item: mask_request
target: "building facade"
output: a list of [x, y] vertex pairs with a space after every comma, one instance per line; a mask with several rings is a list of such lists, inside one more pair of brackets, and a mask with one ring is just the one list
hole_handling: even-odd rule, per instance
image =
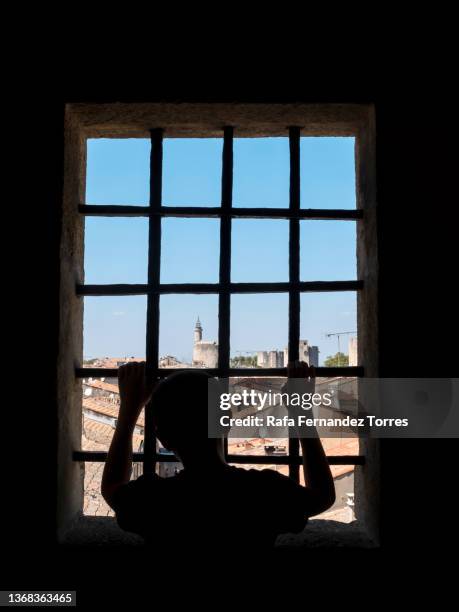
[[[319, 350], [318, 346], [313, 345], [309, 345], [308, 340], [299, 340], [299, 359], [306, 362], [309, 366], [319, 367]], [[288, 348], [284, 348], [284, 362], [286, 366], [288, 362]]]

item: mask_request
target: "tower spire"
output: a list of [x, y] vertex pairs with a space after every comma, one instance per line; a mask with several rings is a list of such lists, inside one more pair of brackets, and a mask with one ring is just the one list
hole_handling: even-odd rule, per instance
[[203, 329], [200, 320], [198, 315], [198, 317], [195, 326], [194, 335], [194, 339], [195, 343], [201, 341], [202, 339], [202, 333]]

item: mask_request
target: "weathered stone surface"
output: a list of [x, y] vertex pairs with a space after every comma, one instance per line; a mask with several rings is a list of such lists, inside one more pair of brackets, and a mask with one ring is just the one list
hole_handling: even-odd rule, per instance
[[[283, 551], [291, 549], [296, 550], [310, 548], [374, 548], [374, 543], [355, 522], [347, 524], [339, 521], [311, 520], [305, 530], [298, 534], [286, 534], [279, 537], [276, 544], [276, 550]], [[63, 539], [63, 544], [70, 546], [111, 546], [115, 547], [122, 546], [144, 546], [143, 539], [138, 536], [122, 531], [118, 526], [114, 518], [81, 516], [76, 520]]]
[[83, 282], [84, 220], [78, 212], [78, 205], [84, 200], [86, 163], [86, 147], [84, 138], [71, 117], [67, 117], [65, 132], [64, 183], [61, 224], [60, 269], [60, 308], [58, 360], [56, 365], [58, 373], [58, 474], [57, 478], [58, 492], [57, 521], [59, 532], [80, 511], [83, 497], [83, 466], [73, 461], [72, 452], [80, 447], [82, 414], [81, 407], [81, 381], [75, 379], [75, 366], [81, 364], [83, 348], [83, 300], [75, 294], [75, 284]]
[[238, 103], [190, 104], [141, 103], [135, 104], [116, 103], [112, 104], [70, 104], [68, 109], [86, 137], [149, 137], [149, 130], [156, 127], [164, 128], [167, 137], [222, 137], [223, 126], [234, 126], [236, 137], [286, 136], [286, 131], [289, 126], [301, 126], [303, 135], [331, 135], [348, 136], [356, 134], [364, 122], [368, 109], [368, 105], [334, 104], [256, 104]]

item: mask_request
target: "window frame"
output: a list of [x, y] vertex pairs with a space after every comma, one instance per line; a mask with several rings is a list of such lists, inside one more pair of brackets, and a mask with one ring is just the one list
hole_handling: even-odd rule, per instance
[[[230, 368], [230, 302], [232, 294], [281, 292], [289, 294], [289, 360], [297, 359], [300, 334], [300, 295], [305, 292], [356, 291], [358, 303], [359, 360], [365, 367], [318, 368], [318, 376], [376, 376], [378, 367], [376, 314], [377, 278], [374, 155], [374, 115], [372, 105], [212, 105], [213, 115], [201, 114], [205, 105], [195, 104], [183, 106], [159, 104], [95, 105], [73, 104], [67, 106], [66, 181], [64, 187], [64, 231], [66, 221], [77, 225], [76, 280], [72, 286], [77, 307], [71, 315], [76, 329], [82, 329], [82, 300], [84, 296], [147, 295], [147, 368], [150, 376], [165, 377], [175, 370], [158, 368], [160, 295], [174, 293], [217, 294], [219, 298], [219, 368], [205, 370], [216, 376], [286, 376], [286, 368]], [[144, 137], [149, 134], [151, 142], [150, 175], [150, 203], [146, 206], [112, 205], [84, 204], [86, 152], [86, 139], [96, 137]], [[83, 284], [83, 220], [86, 216], [147, 217], [149, 221], [148, 283], [144, 284]], [[164, 137], [218, 137], [223, 135], [222, 192], [221, 205], [212, 207], [162, 206], [162, 142]], [[357, 205], [355, 209], [301, 209], [300, 204], [300, 137], [309, 136], [354, 136], [356, 149], [356, 188]], [[233, 173], [233, 141], [235, 134], [239, 137], [288, 136], [290, 148], [290, 191], [288, 208], [233, 208], [232, 197]], [[168, 217], [199, 218], [220, 218], [220, 270], [218, 283], [190, 283], [164, 284], [160, 282], [160, 257], [161, 219]], [[289, 223], [289, 281], [276, 283], [232, 283], [230, 278], [231, 262], [231, 221], [240, 218], [261, 219], [287, 219]], [[357, 226], [358, 281], [299, 281], [299, 227], [302, 219], [331, 219], [355, 222]], [[277, 457], [226, 455], [229, 463], [288, 464], [290, 476], [298, 481], [301, 462], [298, 439], [289, 439], [288, 455]], [[82, 335], [73, 346], [73, 381], [75, 390], [83, 377], [116, 377], [117, 369], [82, 368]], [[145, 447], [143, 453], [134, 453], [134, 461], [143, 461], [145, 470], [151, 470], [162, 457], [157, 453], [151, 420], [151, 411], [147, 407], [145, 418]], [[365, 451], [355, 456], [328, 456], [331, 465], [365, 465], [370, 445], [373, 468], [378, 454], [376, 441], [364, 441]], [[72, 462], [105, 461], [106, 453], [77, 450], [78, 431], [70, 434]], [[366, 329], [368, 319], [371, 329]], [[279, 116], [280, 106], [284, 112]]]

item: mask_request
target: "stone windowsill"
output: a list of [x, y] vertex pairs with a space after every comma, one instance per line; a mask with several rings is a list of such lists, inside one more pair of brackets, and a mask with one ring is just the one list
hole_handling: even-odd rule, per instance
[[[375, 548], [376, 544], [371, 540], [357, 521], [346, 523], [330, 520], [309, 520], [307, 528], [299, 534], [286, 534], [279, 537], [276, 546], [277, 550], [299, 550], [305, 548], [357, 548], [362, 549]], [[62, 538], [60, 543], [66, 546], [114, 547], [123, 546], [144, 546], [143, 540], [139, 536], [122, 531], [118, 526], [114, 518], [110, 517], [100, 517], [80, 516]]]

